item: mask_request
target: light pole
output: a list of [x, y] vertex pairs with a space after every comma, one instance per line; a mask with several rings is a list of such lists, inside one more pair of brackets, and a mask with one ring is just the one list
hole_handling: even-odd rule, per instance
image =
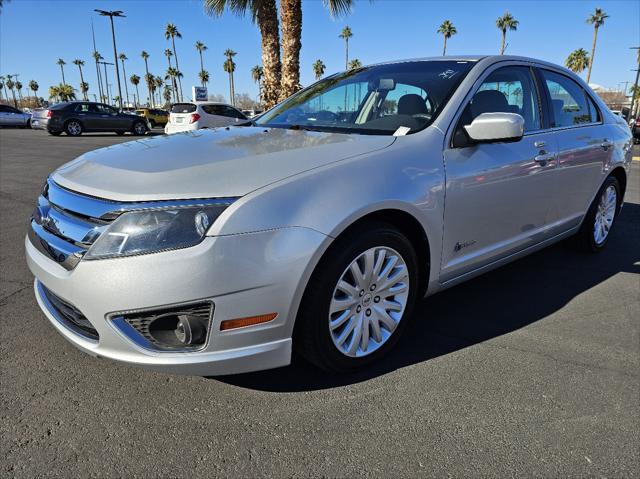
[[[636, 70], [635, 68], [636, 73], [635, 84], [634, 82], [635, 87], [633, 92], [632, 94], [632, 98], [630, 108], [630, 116], [634, 117], [634, 112], [635, 98], [637, 94], [638, 90], [639, 81], [640, 75], [640, 53], [638, 53], [638, 64]], [[640, 50], [640, 47], [629, 47], [632, 49], [636, 50]]]
[[[99, 63], [104, 65], [104, 73], [105, 83], [106, 95], [105, 100], [106, 98], [106, 103], [111, 104], [111, 100], [110, 96], [108, 79], [107, 72], [107, 65], [109, 65], [113, 66], [115, 64], [103, 61], [101, 61], [97, 63]], [[116, 61], [116, 65], [117, 67], [117, 63]]]
[[116, 71], [118, 90], [119, 106], [122, 111], [122, 107], [123, 109], [122, 100], [121, 85], [120, 80], [118, 64], [118, 57], [116, 45], [114, 25], [113, 21], [113, 17], [125, 17], [122, 11], [108, 11], [97, 9], [93, 10], [102, 16], [106, 16], [110, 18], [111, 27], [112, 31], [112, 35], [114, 54], [114, 60]]

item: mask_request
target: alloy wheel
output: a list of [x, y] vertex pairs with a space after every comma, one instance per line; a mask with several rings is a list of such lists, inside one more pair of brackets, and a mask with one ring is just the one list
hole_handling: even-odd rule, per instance
[[607, 238], [614, 221], [617, 205], [617, 193], [616, 189], [613, 185], [609, 185], [603, 192], [597, 207], [594, 223], [594, 228], [593, 232], [594, 240], [597, 245], [603, 244]]
[[399, 253], [391, 248], [379, 246], [368, 249], [352, 261], [342, 274], [334, 289], [329, 311], [328, 325], [331, 337], [336, 348], [343, 354], [350, 357], [361, 357], [371, 354], [382, 346], [392, 335], [402, 318], [408, 301], [410, 284], [408, 269], [405, 261]]
[[82, 130], [82, 128], [79, 122], [75, 121], [72, 121], [68, 123], [67, 127], [67, 131], [70, 135], [75, 136], [77, 136], [81, 134]]
[[139, 122], [134, 125], [134, 132], [138, 135], [142, 135], [146, 132], [146, 128], [144, 124], [140, 122]]

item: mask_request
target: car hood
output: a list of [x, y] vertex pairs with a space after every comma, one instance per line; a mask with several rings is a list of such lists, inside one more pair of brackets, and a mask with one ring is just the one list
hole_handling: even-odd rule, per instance
[[231, 127], [214, 130], [201, 130], [165, 136], [150, 137], [91, 151], [64, 165], [53, 173], [52, 179], [61, 186], [84, 194], [119, 201], [140, 201], [241, 196], [276, 181], [337, 161], [387, 147], [393, 143], [394, 136], [353, 135], [273, 128], [245, 127]]

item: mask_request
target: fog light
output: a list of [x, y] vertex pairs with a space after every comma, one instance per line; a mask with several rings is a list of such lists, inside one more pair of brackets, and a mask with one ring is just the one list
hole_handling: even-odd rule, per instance
[[203, 343], [206, 335], [205, 331], [205, 327], [202, 323], [201, 318], [184, 315], [179, 315], [177, 326], [175, 330], [175, 334], [178, 340], [185, 345], [198, 345]]

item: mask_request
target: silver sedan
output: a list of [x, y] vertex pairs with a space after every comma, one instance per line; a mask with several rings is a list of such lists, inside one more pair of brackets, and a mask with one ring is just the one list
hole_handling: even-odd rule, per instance
[[0, 105], [0, 127], [19, 127], [26, 128], [30, 127], [31, 115], [11, 106], [7, 105]]
[[574, 74], [562, 67], [527, 58], [503, 56], [423, 59], [379, 64], [337, 74], [311, 85], [253, 121], [231, 127], [143, 139], [87, 153], [51, 174], [33, 213], [25, 245], [38, 302], [55, 329], [86, 353], [168, 372], [204, 375], [237, 373], [288, 365], [294, 349], [321, 368], [336, 372], [355, 371], [383, 358], [396, 344], [418, 300], [566, 238], [584, 251], [596, 253], [604, 249], [623, 203], [633, 143], [628, 127]]

